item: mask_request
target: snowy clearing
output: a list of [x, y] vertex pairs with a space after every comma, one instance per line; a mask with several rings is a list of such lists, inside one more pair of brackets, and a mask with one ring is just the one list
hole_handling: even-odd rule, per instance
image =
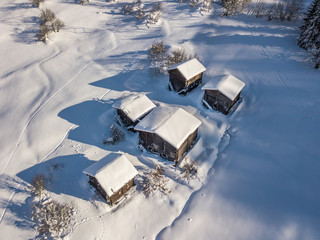
[[[46, 0], [42, 6], [51, 9], [66, 25], [60, 32], [50, 35], [48, 43], [37, 41], [40, 10], [23, 0], [3, 0], [0, 5], [1, 52], [0, 71], [0, 144], [0, 231], [4, 239], [33, 239], [38, 235], [31, 220], [32, 205], [37, 199], [30, 194], [31, 179], [37, 174], [44, 174], [48, 180], [44, 197], [73, 205], [76, 213], [65, 239], [304, 239], [320, 239], [319, 177], [320, 93], [320, 72], [306, 62], [307, 54], [296, 45], [299, 22], [287, 22], [269, 21], [245, 15], [220, 17], [217, 3], [212, 13], [204, 13], [176, 1], [142, 1], [147, 9], [155, 2], [164, 2], [160, 22], [153, 25], [136, 20], [134, 15], [125, 15], [120, 11], [126, 1], [107, 2], [103, 0], [93, 0], [83, 6], [74, 1]], [[111, 106], [125, 96], [137, 93], [147, 95], [156, 105], [180, 107], [200, 120], [199, 136], [186, 158], [198, 162], [198, 176], [185, 180], [182, 169], [154, 154], [138, 149], [138, 134], [124, 129], [125, 139], [116, 145], [104, 145], [103, 140], [110, 135], [109, 125], [116, 124], [116, 110]], [[240, 101], [227, 117], [202, 105], [203, 92], [200, 86], [185, 96], [168, 91], [168, 75], [155, 76], [149, 71], [148, 48], [160, 40], [172, 48], [182, 46], [189, 54], [196, 54], [206, 69], [203, 79], [203, 85], [218, 75], [233, 74], [245, 83]], [[111, 207], [90, 186], [83, 170], [111, 152], [124, 153], [139, 172], [135, 187], [117, 204]], [[166, 186], [171, 191], [167, 195], [157, 192], [146, 198], [139, 184], [147, 173], [158, 165], [163, 167]]]

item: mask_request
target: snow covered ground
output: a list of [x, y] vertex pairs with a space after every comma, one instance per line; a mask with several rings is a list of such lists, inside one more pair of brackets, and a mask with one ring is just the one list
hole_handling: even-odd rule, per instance
[[[109, 3], [103, 0], [92, 0], [88, 5], [82, 6], [72, 1], [60, 1], [46, 0], [43, 6], [52, 10], [67, 25], [60, 33], [51, 35], [49, 43], [44, 44], [36, 40], [40, 10], [21, 0], [3, 0], [0, 5], [1, 52], [0, 71], [0, 119], [1, 123], [0, 140], [0, 233], [7, 239], [33, 239], [36, 235], [30, 217], [32, 198], [27, 187], [36, 173], [43, 173], [52, 178], [48, 186], [48, 196], [63, 202], [74, 202], [77, 210], [74, 223], [66, 239], [316, 239], [320, 239], [319, 176], [320, 92], [320, 73], [306, 63], [306, 53], [296, 45], [298, 30], [297, 23], [270, 22], [250, 16], [220, 17], [216, 14], [202, 15], [185, 4], [174, 1], [164, 1], [163, 17], [157, 25], [148, 26], [131, 16], [120, 14], [123, 2]], [[181, 171], [155, 155], [137, 149], [137, 133], [126, 132], [126, 140], [116, 145], [102, 145], [110, 124], [114, 122], [115, 111], [111, 106], [117, 99], [131, 92], [142, 92], [159, 105], [179, 105], [202, 121], [198, 140], [189, 156], [200, 163], [200, 177], [189, 182], [183, 181]], [[216, 75], [231, 74], [246, 82], [242, 101], [235, 112], [227, 117], [204, 108], [201, 102], [203, 92], [198, 88], [186, 96], [180, 96], [167, 90], [167, 76], [153, 77], [148, 70], [147, 51], [152, 44], [161, 40], [171, 46], [183, 46], [188, 52], [196, 53], [207, 70], [204, 76], [204, 84]], [[124, 152], [142, 175], [157, 164], [163, 165], [171, 193], [167, 196], [159, 194], [146, 198], [138, 187], [116, 206], [111, 208], [98, 198], [87, 183], [87, 177], [81, 172], [95, 160], [99, 160], [111, 151]], [[147, 5], [154, 1], [144, 1]]]

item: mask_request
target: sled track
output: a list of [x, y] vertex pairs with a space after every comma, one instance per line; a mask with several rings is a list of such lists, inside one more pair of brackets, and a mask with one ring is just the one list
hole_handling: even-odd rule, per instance
[[[296, 101], [300, 107], [306, 114], [311, 120], [316, 127], [320, 127], [318, 123], [311, 112], [304, 106], [303, 102], [305, 102], [305, 99], [300, 99], [302, 98], [297, 95], [295, 88], [289, 80], [286, 74], [284, 72], [282, 77], [279, 70], [276, 66], [276, 71], [277, 77], [281, 84], [290, 91]], [[274, 64], [274, 58], [273, 56], [268, 49], [264, 47], [259, 44], [258, 47], [259, 47], [262, 54], [268, 60], [270, 64]], [[259, 36], [251, 30], [254, 26], [246, 24], [248, 25], [247, 26], [250, 30], [252, 36], [257, 37]]]

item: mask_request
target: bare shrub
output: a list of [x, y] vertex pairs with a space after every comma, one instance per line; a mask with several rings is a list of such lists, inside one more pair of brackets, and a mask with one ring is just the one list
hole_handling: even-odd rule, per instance
[[112, 144], [112, 145], [116, 144], [121, 141], [125, 139], [125, 135], [121, 129], [113, 124], [111, 124], [110, 127], [110, 134], [111, 136], [103, 141], [103, 144]]
[[160, 166], [156, 166], [156, 168], [151, 170], [150, 171], [144, 178], [141, 185], [144, 193], [148, 198], [150, 196], [155, 193], [154, 192], [158, 191], [163, 194], [166, 195], [167, 195], [172, 191], [166, 187], [168, 180], [169, 179], [166, 179], [164, 175], [164, 171], [162, 167]]
[[291, 21], [296, 19], [300, 16], [303, 6], [303, 1], [301, 0], [282, 0], [277, 3], [271, 5], [268, 10], [267, 12], [268, 20], [278, 19], [281, 21], [286, 21], [284, 20]]
[[195, 178], [197, 176], [198, 172], [198, 166], [197, 162], [196, 162], [190, 158], [188, 158], [187, 160], [186, 158], [184, 165], [182, 167], [184, 173], [183, 178], [187, 180], [187, 181], [191, 178]]
[[66, 204], [62, 204], [56, 201], [50, 200], [46, 200], [46, 201], [34, 203], [32, 213], [31, 215], [32, 219], [35, 223], [35, 228], [39, 233], [41, 239], [54, 238], [54, 239], [62, 237], [66, 232], [70, 225], [74, 211], [73, 207]]
[[254, 4], [253, 5], [251, 9], [251, 14], [256, 16], [257, 18], [261, 18], [265, 16], [267, 13], [267, 7], [265, 3], [262, 1], [260, 0], [258, 1]]
[[43, 9], [45, 10], [41, 10], [40, 19], [40, 24], [45, 24], [46, 22], [50, 22], [54, 20], [56, 18], [54, 13], [49, 9]]
[[40, 30], [38, 34], [37, 35], [38, 39], [44, 42], [46, 42], [51, 32], [59, 32], [62, 27], [64, 27], [64, 24], [60, 19], [56, 18], [55, 14], [50, 10], [48, 9], [43, 9], [45, 10], [41, 10], [40, 19], [40, 27], [39, 25]]
[[82, 5], [86, 5], [85, 4], [89, 3], [89, 0], [81, 0], [78, 2]]
[[39, 7], [41, 3], [42, 3], [46, 0], [31, 0], [31, 3], [37, 7]]
[[59, 32], [61, 28], [63, 28], [65, 26], [63, 22], [59, 19], [54, 19], [51, 23], [51, 27], [54, 32]]
[[46, 24], [42, 25], [39, 26], [39, 31], [37, 35], [37, 38], [41, 41], [46, 42], [48, 39], [48, 37], [51, 32], [51, 28]]
[[36, 195], [41, 197], [42, 194], [45, 189], [46, 184], [47, 180], [45, 176], [42, 174], [38, 174], [36, 175], [35, 175], [31, 182], [32, 188], [32, 193]]

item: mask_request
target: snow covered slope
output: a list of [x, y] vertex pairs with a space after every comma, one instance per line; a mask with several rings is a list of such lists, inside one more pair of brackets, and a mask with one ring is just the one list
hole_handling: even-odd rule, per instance
[[[44, 44], [36, 40], [40, 10], [21, 0], [3, 0], [0, 4], [0, 57], [0, 119], [1, 123], [0, 140], [0, 233], [6, 239], [32, 239], [36, 237], [30, 215], [33, 200], [28, 187], [34, 174], [42, 173], [51, 178], [46, 196], [67, 203], [74, 202], [77, 213], [73, 225], [66, 239], [310, 239], [320, 239], [319, 177], [320, 91], [320, 74], [305, 62], [306, 54], [296, 46], [298, 23], [271, 22], [246, 16], [221, 17], [216, 14], [202, 15], [182, 2], [164, 1], [161, 23], [148, 26], [121, 12], [123, 0], [108, 4], [105, 0], [93, 0], [83, 7], [74, 1], [48, 0], [42, 5], [53, 11], [67, 25], [60, 33], [51, 35], [49, 43]], [[126, 140], [116, 145], [103, 145], [102, 141], [108, 133], [109, 125], [114, 123], [115, 111], [111, 105], [129, 92], [148, 93], [149, 98], [159, 105], [168, 104], [181, 107], [201, 120], [198, 139], [188, 157], [199, 162], [199, 177], [186, 182], [179, 169], [155, 155], [137, 149], [137, 133], [125, 132]], [[227, 117], [204, 108], [201, 102], [203, 92], [199, 87], [185, 97], [167, 91], [167, 76], [155, 77], [148, 70], [147, 49], [156, 41], [162, 41], [173, 47], [182, 45], [188, 52], [197, 54], [205, 67], [204, 84], [216, 75], [233, 74], [246, 83], [241, 102], [233, 113]], [[130, 160], [142, 176], [157, 165], [163, 166], [171, 193], [167, 196], [159, 194], [146, 198], [138, 186], [116, 207], [111, 208], [88, 186], [87, 177], [81, 172], [95, 160], [99, 160], [110, 152], [128, 153], [133, 156]], [[142, 1], [148, 6], [155, 1]]]

